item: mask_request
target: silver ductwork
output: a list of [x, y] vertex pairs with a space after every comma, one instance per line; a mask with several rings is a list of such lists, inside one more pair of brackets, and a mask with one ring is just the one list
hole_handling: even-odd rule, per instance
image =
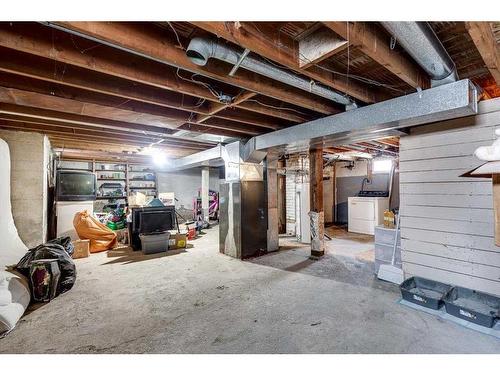
[[196, 37], [191, 40], [186, 51], [187, 57], [194, 63], [200, 66], [205, 66], [210, 58], [214, 58], [253, 72], [266, 77], [317, 95], [346, 106], [346, 109], [356, 108], [356, 104], [347, 96], [329, 88], [317, 84], [312, 81], [292, 73], [284, 69], [278, 67], [260, 58], [249, 55], [241, 57], [244, 52], [213, 39]]
[[[329, 147], [337, 145], [348, 144], [371, 140], [388, 136], [401, 135], [404, 128], [473, 115], [477, 113], [477, 93], [475, 87], [467, 78], [459, 81], [381, 102], [350, 111], [329, 116], [284, 129], [261, 135], [252, 138], [242, 147], [238, 144], [239, 154], [242, 162], [259, 163], [265, 158], [268, 152], [272, 150], [279, 153], [289, 153], [306, 151], [315, 146]], [[223, 160], [227, 160], [226, 151], [234, 146], [229, 145], [203, 151], [177, 160], [172, 164], [172, 169], [183, 169], [206, 164], [207, 162], [219, 163]], [[225, 151], [220, 148], [224, 147]]]
[[254, 137], [247, 145], [249, 149], [245, 151], [245, 155], [255, 155], [259, 152], [271, 149], [278, 150], [284, 153], [304, 151], [318, 145], [325, 147], [359, 142], [385, 136], [387, 132], [394, 131], [403, 128], [477, 114], [477, 92], [470, 80], [466, 79], [425, 90], [334, 115], [329, 116]]
[[408, 53], [427, 73], [431, 78], [433, 87], [441, 84], [456, 81], [458, 77], [457, 76], [455, 64], [438, 38], [428, 22], [381, 22], [386, 29]]

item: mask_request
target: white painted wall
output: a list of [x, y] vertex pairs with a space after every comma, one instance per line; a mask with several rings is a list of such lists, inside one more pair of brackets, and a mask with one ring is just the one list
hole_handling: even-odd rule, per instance
[[[166, 172], [157, 172], [158, 189], [159, 193], [174, 192], [177, 200], [176, 205], [177, 209], [193, 210], [193, 200], [198, 194], [198, 190], [201, 188], [202, 176], [201, 168], [194, 168], [181, 171], [168, 173]], [[209, 174], [209, 189], [212, 190], [219, 191], [219, 170], [211, 167]]]
[[414, 129], [410, 136], [402, 137], [400, 151], [400, 190], [403, 268], [406, 276], [415, 275], [495, 294], [500, 296], [500, 247], [495, 246], [492, 189], [491, 179], [465, 178], [459, 176], [483, 163], [472, 155], [477, 146], [490, 145], [495, 138], [494, 131], [500, 124], [500, 98], [479, 103], [479, 115], [434, 124]]

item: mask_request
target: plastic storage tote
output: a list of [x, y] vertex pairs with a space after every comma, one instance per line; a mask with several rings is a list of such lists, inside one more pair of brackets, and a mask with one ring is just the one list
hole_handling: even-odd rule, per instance
[[477, 324], [485, 327], [492, 328], [496, 321], [500, 316], [500, 298], [495, 296], [460, 287], [455, 287], [451, 290], [450, 290], [444, 298], [444, 301], [447, 313], [457, 317]]
[[450, 285], [427, 279], [419, 277], [411, 277], [403, 282], [400, 286], [403, 299], [416, 304], [436, 310], [440, 308], [443, 303], [443, 297], [453, 288]]
[[140, 234], [139, 237], [140, 237], [142, 250], [144, 254], [151, 254], [168, 251], [170, 232], [164, 232], [166, 233], [152, 234]]

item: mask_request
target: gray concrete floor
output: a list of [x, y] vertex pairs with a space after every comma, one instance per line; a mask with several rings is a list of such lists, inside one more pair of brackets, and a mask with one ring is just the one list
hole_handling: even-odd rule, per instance
[[327, 255], [318, 261], [308, 260], [308, 248], [297, 244], [290, 238], [282, 238], [283, 251], [247, 261], [233, 259], [218, 253], [218, 230], [217, 226], [192, 243], [194, 247], [168, 255], [144, 256], [125, 250], [96, 254], [86, 259], [77, 260], [78, 277], [74, 289], [50, 302], [32, 310], [24, 316], [15, 330], [0, 342], [0, 353], [466, 353], [500, 353], [500, 340], [398, 304], [399, 294], [395, 286], [376, 280], [373, 274], [373, 245], [369, 236], [351, 236], [337, 230], [337, 237], [328, 243]]

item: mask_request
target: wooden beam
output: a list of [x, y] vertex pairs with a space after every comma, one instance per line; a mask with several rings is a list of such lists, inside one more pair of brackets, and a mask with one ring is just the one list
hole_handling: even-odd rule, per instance
[[252, 92], [242, 92], [230, 103], [224, 104], [226, 103], [211, 103], [208, 110], [206, 115], [201, 115], [197, 116], [196, 123], [201, 123], [224, 109], [232, 107], [242, 103], [247, 100], [257, 95], [256, 93]]
[[[81, 115], [98, 119], [117, 121], [124, 123], [129, 121], [133, 121], [134, 126], [128, 126], [134, 128], [138, 128], [138, 125], [147, 126], [148, 131], [159, 132], [161, 128], [168, 129], [172, 129], [168, 125], [172, 126], [172, 122], [167, 123], [165, 118], [157, 116], [133, 112], [121, 109], [82, 102], [75, 100], [41, 94], [33, 92], [4, 87], [0, 86], [0, 103], [3, 103], [25, 107], [31, 107], [37, 109], [56, 111], [47, 119], [58, 120], [57, 113], [64, 113], [74, 115]], [[225, 119], [216, 119], [206, 123], [204, 126], [215, 129], [223, 129], [248, 135], [256, 135], [261, 133], [268, 126], [243, 124], [241, 122], [229, 121]], [[184, 119], [180, 119], [175, 122], [176, 128], [186, 123], [191, 122], [188, 117]], [[32, 110], [29, 115], [45, 117], [45, 114], [37, 113], [37, 110]], [[0, 107], [0, 112], [8, 113], [5, 108]], [[67, 116], [63, 116], [62, 119], [67, 119]], [[14, 114], [20, 114], [17, 112], [10, 112]]]
[[148, 104], [202, 114], [208, 114], [207, 106], [197, 106], [199, 98], [182, 95], [156, 87], [132, 81], [68, 64], [54, 64], [54, 61], [14, 50], [0, 47], [0, 55], [8, 56], [8, 58], [0, 59], [0, 72], [3, 72], [40, 80], [74, 88], [88, 90], [96, 93], [109, 95], [127, 100], [131, 100]]
[[[164, 100], [160, 90], [157, 97], [153, 95], [153, 90], [141, 90], [149, 85], [154, 89], [161, 89], [205, 99], [211, 102], [219, 103], [217, 98], [204, 86], [190, 80], [190, 74], [182, 71], [177, 76], [175, 68], [101, 45], [52, 29], [40, 25], [29, 23], [0, 23], [0, 45], [11, 50], [21, 51], [33, 56], [41, 57], [49, 60], [53, 66], [55, 73], [54, 81], [80, 87], [81, 83], [88, 84], [72, 76], [68, 80], [64, 78], [71, 69], [83, 68], [83, 72], [104, 74], [103, 84], [84, 87], [109, 94], [116, 93], [133, 96], [135, 101], [141, 99], [157, 102], [156, 98]], [[260, 106], [248, 106], [248, 110], [276, 117], [272, 109]], [[124, 79], [130, 82], [130, 86], [137, 86], [137, 90], [129, 88], [127, 93], [123, 93], [122, 84], [115, 83], [116, 78]], [[301, 122], [281, 116], [276, 116], [295, 122]], [[105, 84], [109, 80], [111, 84]]]
[[187, 122], [189, 115], [186, 114], [180, 115], [173, 114], [168, 117], [148, 114], [109, 106], [105, 106], [87, 102], [48, 95], [8, 87], [0, 86], [0, 102], [44, 109], [87, 116], [104, 118], [116, 121], [131, 122], [138, 124], [174, 129]]
[[315, 229], [314, 232], [311, 228], [311, 256], [316, 257], [324, 256], [324, 219], [323, 196], [323, 148], [321, 147], [309, 151], [309, 168], [310, 198], [310, 211], [318, 215], [316, 226], [313, 221], [310, 227]]
[[360, 48], [362, 52], [383, 66], [402, 80], [414, 88], [420, 87], [423, 89], [430, 87], [430, 81], [428, 77], [416, 63], [402, 55], [390, 49], [388, 39], [381, 36], [372, 23], [363, 22], [322, 22], [328, 27], [339, 35], [347, 40], [352, 45]]
[[248, 49], [264, 57], [274, 61], [284, 66], [323, 84], [345, 93], [364, 102], [371, 103], [383, 100], [388, 99], [388, 95], [377, 90], [364, 85], [352, 80], [347, 80], [344, 76], [332, 73], [317, 67], [313, 66], [306, 70], [301, 70], [298, 57], [298, 53], [293, 45], [284, 46], [284, 39], [281, 34], [274, 36], [264, 35], [262, 32], [250, 23], [240, 23], [241, 27], [237, 27], [234, 22], [192, 22], [193, 24], [202, 29]]
[[103, 127], [123, 131], [138, 132], [152, 134], [172, 134], [174, 130], [153, 126], [149, 126], [120, 121], [115, 121], [107, 119], [78, 115], [39, 108], [36, 108], [13, 104], [4, 103], [0, 103], [0, 114], [9, 114], [23, 116], [27, 116], [35, 118], [58, 121], [63, 121], [67, 123], [71, 123]]
[[110, 22], [57, 22], [57, 25], [68, 30], [105, 43], [111, 44], [116, 47], [157, 61], [233, 85], [241, 88], [268, 96], [325, 114], [330, 114], [338, 112], [337, 107], [325, 100], [321, 100], [300, 90], [285, 85], [279, 84], [274, 81], [242, 69], [238, 70], [234, 76], [229, 76], [227, 68], [220, 64], [209, 64], [203, 67], [194, 64], [178, 46], [176, 41], [159, 28], [149, 27], [142, 23]]
[[306, 69], [337, 53], [342, 51], [347, 48], [348, 42], [330, 30], [325, 28], [319, 28], [319, 29], [299, 40], [299, 67], [302, 69]]
[[218, 101], [207, 88], [190, 80], [179, 72], [180, 78], [176, 73], [175, 68], [150, 60], [104, 46], [40, 25], [29, 23], [14, 23], [0, 23], [0, 46], [24, 52], [49, 59], [55, 63], [68, 64], [101, 73], [164, 89], [202, 98], [212, 101]]
[[9, 115], [0, 113], [0, 119], [2, 123], [14, 126], [19, 123], [26, 128], [29, 124], [40, 129], [53, 130], [76, 134], [78, 132], [84, 132], [88, 134], [100, 134], [105, 135], [110, 138], [127, 138], [140, 140], [141, 139], [151, 143], [163, 140], [163, 143], [170, 143], [188, 148], [203, 149], [209, 148], [214, 146], [214, 144], [201, 141], [191, 140], [168, 136], [160, 135], [155, 135], [140, 133], [136, 133], [125, 131], [119, 131], [111, 129], [80, 124], [68, 123], [61, 121], [53, 121], [36, 118], [21, 116]]
[[266, 105], [262, 100], [254, 101], [258, 99], [250, 99], [246, 101], [237, 105], [237, 107], [246, 110], [267, 115], [285, 120], [296, 123], [302, 123], [311, 120], [310, 116], [305, 115], [286, 107], [286, 106], [282, 108], [275, 106]]
[[[93, 129], [86, 129], [46, 125], [48, 124], [38, 124], [30, 122], [13, 121], [0, 119], [0, 126], [20, 130], [29, 130], [54, 135], [64, 136], [76, 142], [86, 139], [98, 141], [106, 143], [126, 143], [142, 145], [146, 146], [159, 141], [163, 138], [151, 137], [143, 137], [135, 135], [119, 134], [106, 131], [97, 131]], [[163, 142], [158, 144], [162, 147], [181, 148], [195, 150], [203, 150], [209, 148], [206, 146], [194, 145], [178, 143], [169, 139], [163, 139]]]
[[465, 22], [465, 26], [477, 49], [481, 55], [484, 62], [498, 86], [500, 86], [500, 49], [496, 40], [489, 22]]

